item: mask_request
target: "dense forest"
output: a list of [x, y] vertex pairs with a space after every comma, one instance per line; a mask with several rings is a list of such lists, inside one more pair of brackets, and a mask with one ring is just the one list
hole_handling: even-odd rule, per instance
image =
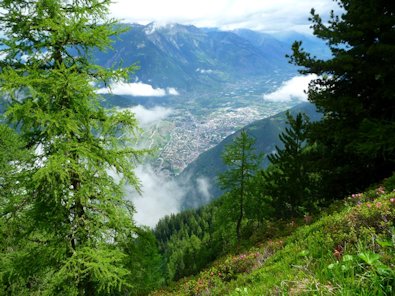
[[[331, 59], [322, 60], [304, 51], [302, 42], [294, 42], [289, 61], [298, 66], [301, 74], [316, 74], [318, 78], [309, 83], [308, 98], [323, 115], [320, 121], [310, 121], [305, 114], [287, 115], [287, 126], [279, 137], [283, 145], [267, 157], [271, 164], [264, 170], [261, 165], [263, 156], [254, 150], [255, 139], [242, 130], [225, 150], [221, 158], [228, 169], [216, 178], [225, 193], [209, 205], [165, 217], [152, 229], [136, 226], [133, 220], [134, 204], [124, 199], [124, 184], [130, 185], [139, 192], [140, 184], [134, 172], [137, 162], [149, 151], [134, 149], [138, 127], [133, 113], [103, 108], [97, 88], [115, 81], [125, 81], [136, 70], [135, 66], [104, 68], [92, 63], [91, 50], [105, 50], [111, 46], [111, 38], [123, 32], [123, 27], [107, 17], [110, 1], [16, 0], [0, 2], [1, 53], [0, 70], [1, 107], [3, 111], [0, 129], [0, 295], [138, 295], [170, 293], [177, 281], [201, 273], [198, 282], [188, 282], [194, 289], [179, 290], [182, 295], [211, 295], [207, 287], [200, 289], [208, 277], [212, 287], [218, 284], [212, 277], [229, 284], [232, 290], [219, 290], [211, 294], [255, 295], [264, 293], [315, 294], [305, 284], [308, 279], [306, 268], [295, 273], [296, 288], [275, 280], [291, 276], [276, 269], [276, 263], [286, 259], [288, 268], [308, 259], [310, 266], [327, 285], [315, 285], [324, 294], [394, 295], [395, 287], [395, 209], [393, 191], [395, 187], [395, 27], [395, 2], [380, 0], [338, 0], [344, 14], [325, 20], [313, 9], [310, 17], [314, 34], [326, 42], [332, 53]], [[238, 283], [238, 273], [251, 272], [257, 261], [263, 272]], [[256, 282], [268, 278], [272, 271], [276, 287], [263, 286]], [[322, 258], [329, 267], [322, 269], [314, 258]], [[272, 266], [265, 271], [264, 261], [272, 256]], [[242, 289], [231, 285], [235, 282], [251, 288]], [[347, 207], [340, 206], [348, 195]], [[314, 249], [307, 249], [305, 238]], [[306, 225], [297, 232], [298, 225]]]

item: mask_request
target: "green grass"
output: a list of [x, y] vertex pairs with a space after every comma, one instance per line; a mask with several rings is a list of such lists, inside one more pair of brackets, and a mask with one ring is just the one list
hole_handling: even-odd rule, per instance
[[299, 226], [288, 225], [288, 230], [295, 229], [291, 234], [282, 239], [278, 238], [280, 233], [271, 233], [276, 239], [262, 242], [255, 247], [238, 254], [225, 256], [194, 277], [184, 279], [163, 290], [157, 291], [151, 295], [395, 295], [395, 192], [385, 193], [381, 187], [348, 198], [330, 214], [326, 212], [312, 224]]

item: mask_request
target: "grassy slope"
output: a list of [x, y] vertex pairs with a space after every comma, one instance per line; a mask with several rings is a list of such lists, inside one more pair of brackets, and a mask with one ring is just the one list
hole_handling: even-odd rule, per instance
[[[395, 192], [386, 193], [380, 188], [350, 197], [330, 211], [328, 211], [310, 225], [303, 225], [299, 227], [293, 223], [288, 223], [285, 230], [292, 232], [288, 236], [267, 241], [238, 255], [229, 255], [213, 263], [211, 267], [203, 271], [196, 276], [182, 280], [166, 290], [157, 291], [151, 295], [395, 295]], [[281, 235], [278, 226], [275, 236]], [[265, 232], [273, 232], [273, 224], [271, 228]], [[296, 223], [306, 224], [303, 220]]]

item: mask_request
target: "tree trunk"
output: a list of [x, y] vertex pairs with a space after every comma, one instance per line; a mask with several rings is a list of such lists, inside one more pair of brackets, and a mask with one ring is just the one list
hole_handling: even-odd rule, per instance
[[244, 207], [244, 203], [243, 205], [244, 199], [244, 194], [245, 166], [245, 152], [246, 146], [245, 148], [245, 143], [243, 143], [242, 151], [241, 166], [241, 174], [240, 193], [240, 209], [239, 216], [237, 221], [236, 230], [237, 240], [237, 244], [238, 248], [240, 247], [241, 237], [241, 225], [243, 217]]

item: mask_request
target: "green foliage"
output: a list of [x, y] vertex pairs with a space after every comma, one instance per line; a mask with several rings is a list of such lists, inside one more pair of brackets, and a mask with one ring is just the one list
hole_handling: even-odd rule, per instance
[[153, 295], [197, 295], [201, 294], [218, 295], [392, 295], [395, 287], [394, 275], [395, 257], [395, 213], [394, 192], [388, 193], [379, 188], [349, 197], [344, 203], [341, 210], [333, 214], [323, 214], [322, 218], [311, 224], [297, 228], [293, 233], [284, 239], [279, 239], [267, 241], [257, 248], [253, 248], [238, 255], [229, 255], [216, 261], [208, 268], [193, 278], [183, 280], [175, 287], [174, 292], [163, 292]]
[[222, 250], [222, 239], [218, 234], [214, 223], [215, 211], [216, 205], [211, 205], [195, 210], [190, 210], [174, 215], [164, 217], [160, 220], [155, 228], [155, 234], [159, 244], [161, 253], [164, 257], [166, 265], [166, 277], [168, 281], [175, 280], [197, 273], [220, 254]]
[[7, 236], [1, 247], [1, 280], [5, 293], [16, 295], [51, 295], [55, 294], [74, 295], [93, 295], [120, 291], [132, 285], [132, 281], [127, 282], [133, 267], [125, 265], [126, 252], [120, 247], [124, 242], [132, 239], [136, 230], [132, 218], [134, 210], [132, 204], [123, 198], [123, 187], [126, 183], [139, 190], [139, 183], [133, 171], [136, 161], [145, 152], [134, 149], [134, 137], [137, 127], [133, 113], [104, 109], [99, 103], [100, 98], [96, 92], [97, 85], [127, 78], [133, 67], [118, 70], [106, 69], [90, 63], [90, 51], [95, 48], [102, 50], [110, 46], [111, 37], [123, 31], [113, 20], [106, 18], [110, 1], [17, 0], [1, 2], [0, 27], [5, 36], [0, 39], [3, 58], [1, 62], [0, 81], [1, 93], [6, 108], [5, 117], [20, 133], [27, 146], [35, 151], [29, 162], [17, 168], [29, 178], [14, 184], [13, 188], [1, 201], [1, 223]]
[[[199, 209], [186, 211], [173, 215], [164, 217], [160, 220], [155, 228], [155, 234], [160, 247], [160, 253], [164, 256], [166, 278], [168, 282], [181, 279], [184, 277], [196, 274], [221, 255], [229, 253], [235, 253], [235, 241], [234, 232], [228, 230], [234, 226], [234, 222], [223, 218], [221, 211], [224, 201], [223, 197], [208, 205]], [[255, 238], [251, 238], [251, 233], [247, 232], [248, 225], [243, 224], [244, 228], [242, 232], [242, 243], [250, 246], [252, 243], [251, 239], [258, 240]], [[257, 224], [262, 229], [266, 229], [265, 224], [263, 221]], [[225, 268], [220, 270], [223, 274], [227, 274]], [[254, 230], [257, 228], [253, 227], [250, 229]]]
[[272, 197], [272, 205], [275, 210], [274, 214], [280, 217], [299, 216], [315, 209], [319, 201], [317, 186], [319, 181], [319, 176], [313, 170], [308, 159], [313, 147], [305, 147], [308, 133], [308, 128], [310, 123], [306, 115], [300, 113], [294, 118], [287, 112], [288, 126], [279, 137], [283, 144], [283, 148], [276, 147], [276, 152], [268, 156], [271, 164], [267, 170], [263, 172], [264, 183], [263, 190], [267, 195]]
[[[174, 292], [177, 295], [198, 295], [203, 293], [219, 294], [217, 295], [223, 294], [223, 288], [244, 273], [249, 273], [262, 266], [263, 262], [277, 250], [282, 247], [282, 241], [270, 241], [268, 244], [259, 248], [253, 248], [250, 250], [237, 255], [228, 255], [216, 261], [208, 268], [201, 272], [195, 277], [180, 280], [177, 285], [180, 289]], [[158, 291], [158, 293], [153, 293], [153, 295], [167, 295], [166, 291]]]
[[146, 295], [151, 291], [160, 287], [164, 284], [164, 260], [159, 251], [158, 243], [152, 230], [145, 228], [137, 229], [137, 236], [124, 242], [123, 249], [127, 256], [124, 257], [123, 264], [127, 267], [130, 272], [127, 278], [127, 283], [132, 286], [132, 290], [128, 289], [127, 287], [123, 289], [121, 295], [127, 294], [138, 295]]
[[65, 291], [77, 295], [82, 292], [75, 287], [68, 287], [69, 283], [74, 282], [82, 282], [86, 283], [86, 279], [89, 279], [91, 287], [87, 286], [83, 288], [95, 289], [99, 293], [109, 293], [114, 290], [121, 290], [121, 288], [127, 286], [132, 287], [125, 279], [129, 271], [122, 266], [122, 261], [126, 255], [119, 250], [109, 247], [105, 245], [99, 246], [94, 250], [89, 247], [81, 247], [70, 257], [64, 262], [60, 270], [56, 272], [50, 282], [51, 289], [47, 293], [48, 295], [61, 294]]
[[311, 13], [312, 27], [316, 36], [326, 41], [332, 52], [332, 57], [327, 60], [321, 60], [305, 52], [300, 42], [294, 42], [291, 62], [302, 67], [301, 73], [315, 73], [319, 77], [311, 83], [309, 89], [309, 99], [325, 114], [322, 121], [312, 124], [312, 130], [308, 140], [317, 145], [319, 154], [316, 163], [322, 174], [323, 185], [322, 192], [329, 198], [340, 198], [345, 194], [366, 188], [371, 184], [389, 176], [395, 169], [394, 162], [395, 132], [394, 117], [395, 71], [393, 66], [395, 59], [394, 5], [387, 1], [338, 0], [338, 4], [345, 10], [340, 16], [331, 15], [329, 22], [324, 21], [313, 9]]
[[[228, 192], [223, 198], [224, 202], [220, 210], [224, 212], [222, 216], [224, 220], [236, 221], [236, 232], [237, 242], [240, 243], [241, 237], [241, 226], [245, 213], [247, 203], [248, 204], [252, 194], [253, 182], [261, 163], [263, 156], [255, 154], [254, 149], [254, 139], [249, 137], [245, 130], [242, 130], [239, 136], [235, 138], [232, 143], [225, 147], [225, 150], [222, 156], [224, 163], [228, 166], [228, 170], [218, 176], [220, 187]], [[261, 207], [266, 206], [262, 204]]]
[[4, 256], [7, 246], [13, 246], [14, 241], [13, 234], [17, 231], [21, 231], [16, 226], [8, 223], [8, 219], [10, 219], [12, 215], [19, 207], [24, 195], [24, 189], [20, 184], [30, 179], [28, 175], [19, 168], [26, 166], [29, 160], [31, 155], [30, 151], [24, 148], [25, 144], [16, 132], [1, 122], [0, 127], [0, 255], [0, 288], [1, 291], [6, 291], [7, 287], [3, 284], [6, 282], [7, 277], [11, 277], [8, 272], [13, 264], [20, 264], [23, 262], [16, 262], [11, 258]]
[[16, 132], [4, 124], [0, 123], [0, 199], [0, 208], [4, 211], [8, 211], [1, 207], [6, 205], [6, 199], [12, 196], [17, 196], [19, 191], [15, 188], [17, 183], [27, 176], [21, 173], [18, 167], [24, 166], [31, 156], [31, 152], [24, 148], [24, 143], [23, 141]]
[[[221, 158], [226, 146], [232, 142], [240, 133], [236, 132], [228, 137], [216, 146], [209, 150], [203, 153], [182, 172], [176, 179], [184, 183], [188, 181], [189, 176], [204, 176], [210, 179], [215, 179], [222, 172], [228, 169]], [[272, 153], [276, 145], [281, 146], [281, 142], [278, 136], [286, 126], [286, 111], [279, 114], [260, 120], [254, 122], [244, 128], [250, 137], [252, 137], [255, 141], [254, 147], [257, 154], [262, 153], [266, 155]], [[319, 120], [322, 116], [316, 110], [315, 106], [309, 103], [302, 103], [289, 110], [291, 114], [304, 113], [313, 121]], [[189, 190], [182, 204], [182, 208], [190, 208], [204, 205], [207, 201], [195, 194], [194, 190]], [[212, 184], [211, 193], [214, 200], [219, 197], [224, 193], [219, 188], [219, 184]], [[269, 162], [266, 156], [262, 161], [263, 167], [267, 167]], [[263, 183], [257, 180], [254, 184]], [[266, 207], [259, 207], [260, 210]]]
[[387, 192], [388, 190], [389, 192], [395, 190], [395, 174], [394, 172], [391, 176], [384, 180], [383, 184]]

